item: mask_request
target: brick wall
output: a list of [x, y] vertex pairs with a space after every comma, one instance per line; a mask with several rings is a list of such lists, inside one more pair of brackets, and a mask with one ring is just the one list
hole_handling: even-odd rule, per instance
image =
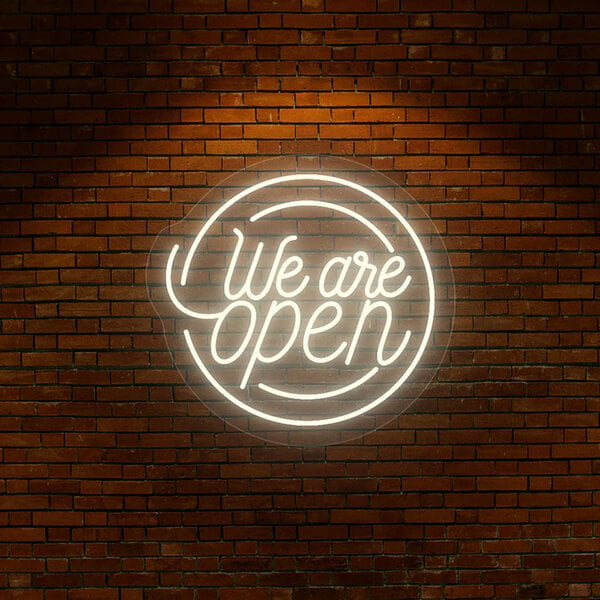
[[[30, 0], [1, 1], [0, 267], [0, 585], [2, 598], [30, 600], [388, 600], [406, 598], [600, 598], [599, 316], [600, 312], [599, 102], [600, 4], [594, 0]], [[446, 243], [456, 278], [456, 320], [447, 360], [428, 395], [385, 428], [349, 444], [325, 447], [275, 447], [227, 427], [191, 395], [174, 367], [144, 284], [144, 267], [155, 235], [170, 221], [184, 217], [205, 188], [262, 157], [319, 153], [351, 158], [383, 172], [402, 184], [431, 215]]]

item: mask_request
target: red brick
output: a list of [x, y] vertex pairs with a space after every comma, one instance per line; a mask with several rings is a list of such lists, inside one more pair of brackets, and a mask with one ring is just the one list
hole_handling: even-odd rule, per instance
[[[600, 597], [593, 560], [596, 544], [599, 381], [598, 173], [597, 34], [600, 23], [597, 1], [489, 0], [173, 0], [100, 0], [76, 13], [67, 0], [5, 0], [0, 40], [6, 59], [3, 66], [0, 261], [0, 450], [0, 586], [7, 598], [66, 600], [81, 598], [244, 600], [303, 600], [414, 597], [483, 598]], [[449, 346], [440, 369], [429, 367], [413, 376], [433, 380], [410, 411], [399, 415], [391, 402], [378, 431], [325, 449], [321, 432], [283, 432], [274, 445], [237, 430], [261, 425], [234, 419], [227, 425], [201, 402], [216, 396], [198, 374], [191, 391], [173, 364], [161, 322], [148, 301], [144, 267], [156, 233], [187, 215], [203, 220], [212, 207], [192, 207], [230, 174], [280, 154], [302, 156], [302, 169], [318, 168], [318, 155], [348, 156], [393, 178], [419, 202], [405, 211], [419, 232], [430, 226], [420, 219], [422, 207], [442, 234], [455, 273], [456, 314], [452, 337], [433, 335], [436, 356]], [[440, 295], [446, 294], [443, 252], [430, 253]], [[308, 373], [291, 365], [285, 376], [303, 385]], [[185, 347], [173, 348], [181, 362]], [[409, 396], [417, 382], [403, 386]]]
[[227, 155], [237, 155], [252, 154], [256, 153], [257, 145], [255, 141], [238, 140], [226, 141], [220, 140], [222, 141], [206, 141], [206, 150], [208, 154]]
[[[0, 572], [19, 573], [24, 572], [29, 573], [44, 572], [44, 561], [39, 559], [19, 558], [2, 558], [0, 561]], [[17, 598], [20, 596], [12, 596]]]
[[225, 109], [205, 109], [204, 114], [205, 120], [208, 122], [222, 122], [231, 123], [250, 122], [254, 122], [255, 118], [255, 111], [252, 109], [245, 109], [227, 108]]
[[455, 514], [454, 510], [448, 509], [407, 509], [405, 512], [405, 519], [407, 523], [450, 523], [455, 521]]
[[244, 131], [245, 137], [249, 138], [266, 139], [293, 139], [295, 134], [295, 127], [292, 125], [274, 124], [276, 125], [261, 124], [256, 125], [244, 125]]

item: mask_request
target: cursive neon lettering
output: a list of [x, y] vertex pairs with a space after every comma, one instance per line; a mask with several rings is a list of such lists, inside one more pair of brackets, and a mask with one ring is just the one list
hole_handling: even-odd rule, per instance
[[[245, 242], [243, 232], [233, 228], [237, 241], [223, 286], [224, 296], [230, 302], [219, 312], [203, 314], [184, 307], [177, 299], [170, 281], [175, 248], [169, 260], [167, 288], [171, 298], [178, 308], [191, 317], [216, 320], [210, 339], [210, 352], [215, 363], [223, 365], [233, 364], [245, 354], [249, 353], [240, 384], [241, 390], [246, 387], [257, 363], [269, 364], [279, 361], [294, 345], [303, 324], [299, 304], [291, 299], [300, 296], [310, 281], [309, 275], [303, 275], [304, 261], [296, 254], [283, 258], [286, 248], [297, 238], [289, 235], [280, 241], [271, 266], [267, 265], [269, 275], [261, 292], [253, 292], [251, 286], [263, 253], [264, 243], [258, 242], [243, 284], [235, 293], [231, 289], [239, 257]], [[385, 283], [402, 274], [407, 266], [402, 256], [395, 255], [388, 258], [380, 270], [372, 264], [366, 251], [358, 251], [351, 255], [333, 257], [324, 266], [319, 277], [319, 291], [322, 298], [346, 298], [356, 293], [359, 285], [363, 284], [365, 301], [350, 341], [341, 341], [334, 350], [322, 356], [317, 355], [313, 349], [315, 336], [332, 330], [343, 318], [344, 310], [338, 301], [328, 300], [318, 305], [308, 319], [302, 335], [302, 351], [309, 361], [316, 364], [326, 364], [334, 361], [346, 351], [345, 365], [352, 363], [366, 320], [374, 311], [384, 310], [385, 320], [376, 351], [377, 365], [386, 366], [396, 361], [405, 349], [411, 336], [411, 330], [406, 331], [400, 345], [386, 358], [384, 354], [393, 319], [393, 311], [388, 302], [374, 298], [396, 298], [406, 290], [412, 280], [409, 275], [393, 290], [386, 289]], [[249, 320], [246, 332], [238, 348], [228, 356], [223, 356], [218, 347], [224, 324], [232, 312], [241, 309], [247, 312]], [[275, 317], [284, 311], [292, 313], [292, 328], [283, 346], [273, 355], [266, 355], [263, 346]], [[257, 331], [258, 313], [253, 303], [262, 300], [272, 287], [285, 301], [272, 301], [260, 327]], [[296, 278], [294, 288], [286, 289], [283, 284]], [[334, 312], [322, 324], [316, 325], [330, 310]], [[253, 349], [246, 353], [254, 337]]]
[[364, 273], [368, 270], [369, 272], [365, 286], [365, 295], [369, 298], [373, 298], [377, 296], [377, 289], [372, 290], [373, 283], [377, 274], [377, 270], [375, 266], [371, 264], [367, 253], [363, 251], [359, 251], [354, 254], [353, 259], [354, 263], [358, 266], [360, 270], [357, 279], [362, 279]]
[[[273, 232], [287, 217], [284, 211], [309, 208], [334, 212], [334, 218], [349, 219], [362, 231], [356, 239], [370, 235], [369, 253], [363, 249], [337, 256], [329, 254], [322, 266], [314, 264], [315, 251], [310, 251], [311, 261], [308, 268], [296, 245], [297, 235], [283, 235], [269, 252], [263, 239], [250, 248], [241, 226], [229, 230], [236, 240], [228, 262], [214, 281], [222, 281], [222, 300], [204, 300], [198, 306], [210, 307], [212, 312], [198, 310], [195, 305], [187, 306], [178, 297], [173, 286], [174, 267], [179, 245], [173, 246], [166, 265], [166, 287], [169, 299], [181, 313], [194, 320], [212, 321], [208, 328], [210, 352], [198, 353], [189, 329], [184, 329], [184, 337], [194, 362], [212, 385], [226, 398], [249, 413], [277, 423], [312, 427], [342, 422], [365, 413], [383, 402], [400, 388], [421, 359], [432, 331], [435, 302], [433, 275], [423, 245], [410, 225], [397, 209], [376, 192], [347, 179], [316, 173], [298, 173], [265, 179], [237, 193], [221, 206], [203, 225], [190, 246], [181, 270], [179, 285], [185, 288], [193, 260], [208, 235], [214, 235], [214, 224], [221, 222], [222, 232], [231, 218], [226, 212], [238, 202], [259, 211], [245, 218], [250, 233], [253, 224], [273, 219]], [[395, 364], [410, 344], [412, 349], [405, 363], [395, 365], [403, 371], [376, 397], [342, 414], [320, 418], [294, 418], [268, 414], [249, 403], [253, 388], [241, 396], [221, 384], [219, 370], [212, 372], [207, 361], [209, 353], [214, 365], [233, 365], [222, 372], [239, 373], [239, 390], [255, 386], [266, 394], [284, 399], [321, 400], [343, 396], [366, 383], [385, 367]], [[280, 362], [293, 349], [301, 353], [308, 362], [319, 365], [337, 364], [332, 368], [350, 367], [335, 389], [308, 389], [308, 393], [277, 388], [259, 380], [261, 366]], [[371, 221], [362, 210], [364, 200], [349, 199], [346, 207], [336, 193], [332, 202], [325, 201], [328, 190], [347, 189], [377, 208], [406, 233], [419, 272], [418, 286], [411, 287], [413, 278], [405, 260], [379, 226], [380, 221]], [[427, 302], [423, 331], [416, 336], [398, 321], [395, 302], [410, 289], [410, 301]], [[323, 200], [303, 199], [301, 192], [293, 199], [264, 196], [270, 186], [297, 184], [299, 189], [314, 189], [316, 181]], [[365, 347], [373, 353], [371, 365], [364, 365]], [[233, 334], [231, 326], [240, 315], [244, 318]], [[256, 202], [251, 195], [260, 191], [263, 196]], [[364, 344], [367, 335], [374, 339], [374, 344]]]
[[391, 327], [393, 316], [391, 308], [387, 302], [383, 301], [372, 302], [370, 299], [366, 299], [356, 328], [346, 356], [345, 363], [348, 366], [351, 362], [354, 354], [367, 317], [374, 311], [378, 309], [384, 309], [386, 316], [386, 320], [383, 332], [381, 333], [376, 354], [378, 364], [385, 366], [390, 364], [397, 360], [406, 347], [411, 335], [411, 330], [406, 331], [403, 339], [400, 345], [394, 353], [386, 359], [383, 358], [383, 353]]
[[[393, 256], [388, 259], [379, 273], [376, 266], [371, 263], [368, 254], [364, 251], [358, 251], [351, 255], [344, 257], [334, 257], [328, 261], [323, 269], [319, 278], [319, 293], [326, 298], [347, 298], [354, 294], [365, 277], [366, 272], [365, 293], [366, 297], [371, 299], [381, 296], [388, 298], [396, 298], [406, 290], [411, 281], [411, 276], [406, 277], [400, 286], [390, 292], [385, 289], [384, 282], [401, 274], [405, 267], [405, 260], [399, 256]], [[352, 275], [350, 271], [353, 264], [359, 269]], [[377, 285], [373, 285], [377, 278]]]
[[260, 259], [264, 246], [263, 241], [259, 243], [253, 257], [245, 282], [236, 293], [231, 293], [231, 283], [241, 249], [244, 242], [244, 236], [236, 227], [232, 230], [238, 238], [232, 260], [226, 274], [224, 288], [224, 293], [228, 300], [236, 300], [244, 296], [252, 300], [257, 301], [262, 299], [269, 293], [276, 275], [280, 261], [286, 246], [291, 242], [296, 240], [297, 236], [292, 235], [287, 237], [280, 243], [267, 280], [262, 291], [258, 293], [251, 292], [251, 283]]
[[[268, 312], [265, 318], [260, 332], [241, 381], [240, 388], [245, 388], [251, 373], [257, 361], [264, 363], [273, 363], [278, 361], [289, 351], [296, 339], [300, 326], [300, 310], [297, 304], [289, 299], [283, 302], [272, 301]], [[286, 343], [278, 352], [271, 356], [265, 356], [262, 350], [262, 346], [273, 319], [276, 314], [287, 308], [291, 308], [294, 315], [294, 322], [293, 329]]]
[[[319, 279], [319, 291], [322, 296], [326, 298], [330, 298], [335, 296], [344, 297], [344, 293], [342, 290], [342, 284], [346, 277], [352, 261], [351, 255], [346, 257], [335, 257], [329, 260], [323, 269]], [[330, 274], [336, 265], [340, 265], [339, 273], [335, 285], [329, 289], [326, 289], [327, 280]]]
[[275, 282], [275, 286], [277, 291], [282, 297], [291, 298], [299, 295], [306, 287], [310, 279], [309, 275], [305, 275], [302, 281], [294, 290], [286, 291], [283, 287], [283, 280], [291, 278], [302, 272], [304, 264], [303, 260], [298, 256], [294, 255], [287, 258], [283, 263], [278, 272]]
[[[407, 288], [411, 281], [412, 277], [410, 276], [405, 277], [404, 281], [396, 290], [389, 292], [385, 289], [384, 284], [385, 280], [394, 278], [404, 271], [406, 264], [404, 259], [400, 256], [394, 256], [389, 258], [383, 266], [379, 276], [377, 290], [377, 294], [388, 298], [395, 298], [404, 292]], [[396, 263], [397, 267], [391, 267]]]
[[[346, 341], [342, 342], [335, 351], [323, 357], [317, 357], [310, 348], [310, 338], [316, 334], [325, 332], [330, 330], [338, 324], [342, 317], [343, 313], [341, 306], [336, 302], [330, 301], [322, 304], [318, 307], [310, 317], [303, 336], [303, 349], [304, 353], [309, 360], [317, 364], [330, 362], [334, 360], [343, 352], [347, 345]], [[331, 308], [335, 309], [335, 316], [328, 322], [323, 325], [317, 327], [313, 326], [321, 314]]]
[[[255, 329], [257, 317], [255, 308], [251, 303], [238, 300], [229, 305], [221, 312], [216, 320], [211, 337], [211, 354], [214, 360], [219, 364], [232, 364], [242, 355], [246, 348]], [[218, 350], [218, 338], [222, 326], [228, 315], [239, 307], [242, 307], [248, 310], [250, 317], [250, 322], [247, 329], [247, 332], [240, 345], [237, 351], [227, 358], [220, 356]]]

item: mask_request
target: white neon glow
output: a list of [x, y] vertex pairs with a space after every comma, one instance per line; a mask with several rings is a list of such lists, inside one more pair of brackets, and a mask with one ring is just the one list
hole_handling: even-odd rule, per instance
[[[239, 348], [229, 357], [224, 358], [218, 354], [217, 342], [224, 320], [233, 309], [231, 305], [218, 312], [204, 313], [187, 308], [177, 299], [172, 286], [172, 269], [179, 245], [172, 247], [166, 267], [167, 290], [169, 297], [178, 310], [192, 318], [216, 321], [211, 340], [211, 354], [218, 364], [230, 364], [239, 358], [247, 348], [256, 328], [257, 319], [255, 309], [250, 303], [239, 299], [244, 295], [253, 300], [263, 299], [274, 284], [279, 295], [288, 299], [282, 302], [273, 301], [261, 328], [240, 386], [245, 388], [256, 362], [269, 363], [276, 362], [288, 352], [298, 336], [301, 322], [300, 309], [297, 303], [289, 299], [298, 296], [310, 282], [307, 275], [292, 289], [284, 289], [283, 282], [301, 274], [303, 266], [302, 258], [295, 255], [288, 258], [279, 266], [286, 247], [296, 240], [296, 236], [288, 236], [280, 244], [274, 265], [262, 292], [255, 293], [250, 290], [250, 283], [262, 251], [262, 241], [257, 249], [245, 284], [235, 294], [230, 291], [231, 277], [227, 280], [225, 295], [235, 306], [248, 308], [250, 316], [250, 326]], [[368, 412], [382, 403], [395, 393], [413, 372], [423, 355], [432, 332], [435, 308], [435, 291], [432, 271], [422, 243], [406, 219], [388, 202], [378, 194], [360, 185], [342, 178], [312, 173], [281, 176], [266, 180], [248, 188], [237, 194], [224, 204], [208, 219], [195, 238], [187, 254], [181, 274], [181, 286], [186, 285], [192, 261], [200, 243], [213, 225], [231, 206], [256, 191], [276, 184], [294, 181], [321, 181], [335, 184], [356, 190], [371, 198], [387, 210], [403, 227], [416, 247], [425, 270], [429, 298], [426, 325], [420, 344], [411, 362], [399, 378], [382, 394], [367, 404], [351, 412], [325, 419], [290, 419], [269, 414], [251, 407], [226, 390], [207, 369], [196, 350], [188, 330], [183, 332], [190, 352], [200, 370], [211, 384], [227, 399], [250, 414], [278, 423], [296, 426], [315, 427], [343, 422]], [[359, 251], [350, 257], [351, 261], [361, 269], [361, 277], [368, 272], [365, 293], [368, 302], [375, 297], [395, 298], [404, 292], [412, 281], [408, 274], [396, 290], [387, 290], [384, 282], [401, 274], [405, 267], [404, 258], [397, 256], [390, 257], [377, 276], [377, 268], [369, 263], [367, 252]], [[386, 313], [386, 323], [377, 351], [377, 363], [385, 366], [393, 363], [405, 349], [411, 336], [411, 331], [406, 331], [400, 345], [387, 359], [383, 357], [384, 346], [391, 327], [391, 309], [386, 301], [366, 303], [349, 347], [345, 362], [350, 365], [367, 313], [376, 308], [383, 308]], [[390, 253], [395, 252], [391, 243], [375, 225], [354, 211], [331, 203], [318, 201], [295, 201], [275, 204], [249, 218], [253, 222], [278, 210], [295, 206], [317, 206], [332, 209], [348, 215], [362, 223], [380, 239]], [[262, 347], [272, 319], [283, 309], [290, 309], [294, 316], [294, 326], [290, 336], [281, 349], [271, 356], [265, 356]], [[346, 350], [347, 342], [343, 342], [326, 357], [318, 357], [310, 350], [310, 337], [334, 327], [341, 318], [335, 308], [336, 316], [325, 325], [315, 327], [316, 317], [310, 319], [301, 342], [306, 356], [313, 362], [328, 362], [340, 356]], [[338, 389], [314, 394], [305, 394], [283, 391], [259, 382], [258, 387], [269, 393], [291, 399], [324, 399], [343, 394], [361, 385], [378, 371], [378, 366], [355, 382]], [[358, 277], [345, 291], [341, 287], [345, 277], [339, 276], [333, 294], [319, 282], [322, 298], [331, 297], [350, 291], [347, 295], [351, 295], [358, 285]], [[335, 257], [329, 271], [338, 263], [349, 270], [348, 257]], [[243, 233], [233, 229], [238, 238], [234, 265], [243, 243]], [[228, 276], [233, 272], [231, 265]]]
[[[385, 280], [396, 276], [404, 270], [405, 262], [403, 258], [398, 256], [391, 256], [383, 266], [380, 274], [376, 266], [370, 263], [368, 254], [364, 251], [358, 251], [353, 254], [344, 257], [338, 256], [331, 258], [325, 265], [319, 277], [319, 291], [322, 296], [327, 298], [336, 297], [346, 298], [352, 295], [362, 281], [365, 272], [369, 271], [365, 288], [365, 296], [370, 299], [380, 296], [388, 298], [394, 298], [402, 294], [408, 287], [412, 279], [410, 275], [406, 277], [402, 285], [393, 292], [389, 292], [385, 289], [383, 284]], [[360, 268], [352, 281], [345, 290], [343, 288], [349, 270], [352, 264]], [[327, 280], [331, 272], [335, 269], [336, 265], [340, 265], [336, 283], [330, 289], [326, 288]], [[390, 270], [390, 265], [398, 262], [398, 267]], [[377, 277], [377, 285], [373, 287], [374, 282]]]
[[[251, 289], [250, 284], [259, 262], [264, 246], [263, 242], [259, 242], [252, 261], [245, 283], [235, 294], [231, 293], [231, 280], [244, 240], [244, 235], [236, 227], [232, 230], [238, 238], [232, 259], [226, 274], [224, 289], [225, 296], [231, 301], [236, 300], [245, 295], [252, 300], [257, 301], [262, 299], [267, 295], [275, 279], [277, 273], [278, 275], [277, 283], [281, 286], [281, 279], [292, 276], [289, 274], [282, 274], [279, 270], [279, 263], [287, 245], [296, 240], [297, 236], [293, 235], [287, 236], [279, 245], [269, 275], [262, 292], [255, 294]], [[304, 286], [308, 283], [308, 279], [304, 278], [306, 282]], [[294, 257], [296, 258], [301, 261], [300, 257]]]
[[[404, 258], [400, 256], [392, 256], [383, 266], [381, 271], [379, 274], [377, 287], [374, 292], [369, 293], [367, 289], [367, 298], [374, 298], [380, 295], [387, 298], [395, 298], [404, 292], [407, 288], [412, 278], [410, 275], [406, 277], [402, 285], [394, 291], [388, 292], [383, 285], [386, 279], [390, 279], [402, 273], [406, 265]], [[398, 265], [395, 269], [389, 267], [395, 263]]]
[[354, 382], [336, 390], [320, 393], [307, 394], [303, 393], [283, 391], [263, 383], [258, 384], [259, 388], [273, 395], [289, 399], [300, 400], [315, 400], [326, 399], [341, 395], [359, 387], [374, 376], [379, 371], [379, 367], [374, 367], [360, 378]]
[[[227, 306], [220, 314], [215, 324], [211, 337], [211, 343], [210, 348], [213, 359], [219, 364], [230, 364], [236, 361], [244, 352], [253, 334], [256, 324], [257, 317], [255, 308], [251, 303], [239, 300]], [[250, 323], [246, 334], [240, 345], [239, 349], [227, 358], [222, 358], [219, 354], [217, 348], [217, 339], [224, 321], [228, 314], [239, 307], [245, 308], [249, 311], [250, 317]]]
[[193, 343], [189, 330], [185, 329], [183, 333], [193, 358], [199, 368], [208, 381], [227, 399], [240, 408], [255, 416], [277, 423], [294, 426], [299, 426], [316, 427], [338, 423], [346, 420], [351, 419], [364, 413], [364, 407], [347, 414], [325, 419], [315, 419], [309, 420], [291, 419], [268, 414], [253, 407], [243, 402], [230, 393], [217, 381], [206, 367], [197, 352]]
[[[328, 355], [323, 357], [318, 357], [310, 350], [310, 339], [311, 335], [315, 335], [329, 330], [336, 326], [342, 318], [343, 311], [338, 302], [329, 301], [322, 304], [316, 309], [309, 319], [303, 338], [303, 350], [305, 355], [313, 362], [319, 364], [330, 362], [339, 356], [345, 349], [347, 345], [345, 341], [340, 344], [337, 349]], [[313, 326], [322, 313], [330, 308], [335, 309], [335, 317], [327, 323], [318, 327]]]
[[411, 336], [411, 331], [407, 330], [399, 347], [388, 359], [383, 359], [383, 352], [391, 326], [393, 318], [392, 310], [388, 303], [383, 301], [371, 302], [371, 300], [367, 299], [351, 342], [345, 362], [346, 366], [350, 364], [366, 319], [371, 312], [379, 308], [384, 308], [386, 315], [386, 320], [384, 328], [379, 341], [377, 352], [377, 360], [380, 365], [386, 366], [396, 361], [405, 349]]
[[389, 252], [394, 252], [394, 248], [390, 242], [376, 226], [361, 215], [350, 209], [329, 202], [313, 200], [300, 201], [291, 201], [275, 205], [253, 215], [250, 219], [252, 223], [274, 212], [288, 208], [299, 207], [314, 207], [327, 208], [350, 216], [372, 231], [381, 241]]
[[[300, 326], [301, 319], [300, 314], [300, 310], [297, 304], [289, 299], [283, 302], [273, 301], [265, 318], [255, 346], [252, 352], [240, 384], [240, 389], [244, 389], [255, 364], [259, 360], [263, 363], [275, 363], [289, 351], [296, 339]], [[262, 345], [267, 334], [270, 325], [275, 315], [286, 308], [291, 308], [294, 315], [294, 325], [292, 333], [283, 348], [275, 354], [269, 357], [262, 354]]]
[[221, 313], [203, 313], [189, 309], [180, 302], [174, 292], [172, 285], [172, 272], [175, 256], [179, 249], [179, 245], [175, 244], [172, 249], [169, 256], [166, 269], [166, 286], [169, 297], [175, 306], [183, 313], [197, 319], [209, 320], [218, 318]]
[[283, 280], [294, 277], [302, 271], [304, 263], [301, 257], [295, 255], [287, 258], [282, 265], [275, 282], [276, 289], [280, 296], [287, 298], [291, 298], [299, 295], [306, 287], [310, 279], [308, 275], [304, 276], [302, 281], [294, 290], [288, 291], [284, 290], [283, 285]]
[[[192, 260], [198, 246], [210, 228], [220, 217], [223, 213], [240, 200], [253, 193], [261, 189], [280, 183], [305, 180], [330, 182], [354, 189], [365, 194], [388, 208], [401, 223], [410, 227], [403, 217], [385, 200], [377, 194], [358, 184], [341, 178], [314, 173], [312, 174], [304, 174], [288, 175], [277, 177], [260, 182], [240, 192], [234, 196], [217, 210], [207, 221], [195, 238], [191, 246], [185, 261], [181, 276], [181, 285], [186, 285], [188, 275]], [[412, 229], [406, 230], [411, 234]], [[415, 233], [414, 238], [418, 239]]]

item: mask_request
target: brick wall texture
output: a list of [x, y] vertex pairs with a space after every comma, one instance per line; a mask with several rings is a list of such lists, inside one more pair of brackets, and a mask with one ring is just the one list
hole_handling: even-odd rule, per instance
[[[593, 0], [4, 0], [0, 3], [0, 215], [0, 598], [10, 600], [327, 600], [600, 598], [600, 333], [600, 138], [600, 2]], [[447, 246], [456, 282], [456, 319], [446, 358], [426, 396], [386, 427], [353, 442], [329, 447], [276, 447], [228, 427], [194, 398], [175, 369], [145, 286], [145, 264], [155, 235], [170, 222], [184, 217], [206, 189], [261, 158], [297, 154], [344, 156], [377, 169], [403, 185], [431, 216]]]

